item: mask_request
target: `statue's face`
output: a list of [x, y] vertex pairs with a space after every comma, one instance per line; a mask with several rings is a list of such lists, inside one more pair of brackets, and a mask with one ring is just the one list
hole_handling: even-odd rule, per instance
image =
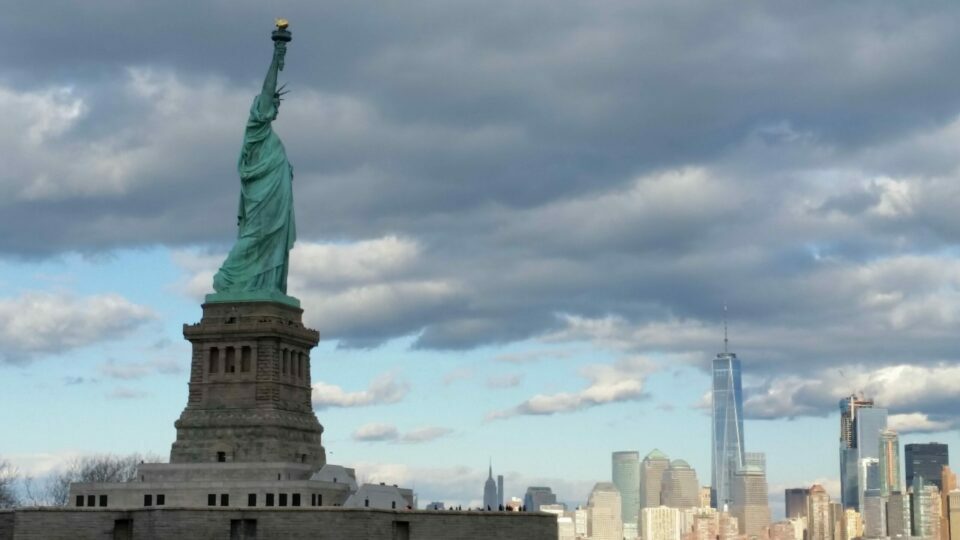
[[278, 97], [274, 97], [273, 100], [273, 105], [275, 110], [278, 111], [279, 111], [280, 101], [281, 101]]

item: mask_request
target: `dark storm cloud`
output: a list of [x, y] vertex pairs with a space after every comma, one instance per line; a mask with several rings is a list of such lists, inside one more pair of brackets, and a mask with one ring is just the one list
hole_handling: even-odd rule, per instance
[[[784, 372], [808, 375], [835, 363], [934, 365], [954, 357], [954, 322], [960, 319], [956, 261], [949, 251], [960, 237], [956, 148], [960, 141], [960, 73], [950, 68], [960, 49], [956, 3], [852, 2], [763, 3], [680, 1], [409, 2], [382, 4], [275, 2], [24, 4], [7, 11], [0, 24], [0, 142], [7, 150], [0, 185], [10, 196], [0, 202], [0, 229], [31, 233], [0, 235], [0, 252], [14, 257], [156, 244], [224, 249], [233, 234], [237, 182], [234, 167], [243, 121], [269, 57], [269, 18], [290, 17], [294, 34], [284, 74], [292, 89], [276, 123], [295, 168], [298, 230], [305, 251], [290, 278], [315, 325], [345, 346], [372, 346], [398, 336], [416, 334], [418, 348], [465, 348], [551, 334], [557, 339], [590, 339], [624, 350], [708, 355], [716, 348], [720, 307], [729, 301], [739, 349], [751, 371], [771, 381]], [[209, 265], [197, 264], [194, 283], [209, 284]], [[357, 244], [360, 252], [341, 255], [330, 247]], [[329, 263], [362, 261], [332, 274]], [[382, 247], [401, 238], [399, 252]]]

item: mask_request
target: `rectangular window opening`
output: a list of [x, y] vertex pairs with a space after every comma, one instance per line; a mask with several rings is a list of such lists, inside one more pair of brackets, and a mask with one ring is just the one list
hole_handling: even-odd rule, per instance
[[217, 373], [219, 369], [219, 349], [215, 347], [212, 347], [209, 352], [209, 373]]
[[393, 525], [393, 540], [410, 540], [410, 526], [409, 522], [403, 521], [394, 521]]
[[94, 507], [95, 505], [96, 499], [95, 495], [88, 495], [86, 501], [86, 505], [89, 507]]
[[84, 505], [84, 496], [82, 495], [77, 495], [76, 498], [76, 506], [79, 507], [83, 507]]
[[287, 505], [287, 495], [286, 493], [283, 493], [279, 494], [279, 506], [282, 507], [286, 507]]
[[274, 507], [275, 496], [273, 493], [269, 493], [267, 494], [266, 495], [266, 506], [270, 507]]
[[301, 495], [298, 493], [296, 493], [292, 495], [292, 506], [296, 507], [300, 507], [301, 505]]
[[133, 519], [119, 519], [115, 521], [112, 536], [113, 540], [131, 540], [133, 537]]
[[250, 346], [243, 346], [241, 350], [241, 372], [245, 373], [251, 371], [251, 362], [252, 352]]
[[220, 506], [224, 507], [229, 506], [229, 494], [221, 494], [220, 497]]
[[248, 495], [248, 506], [251, 507], [256, 507], [257, 503], [257, 494], [253, 493], [249, 494]]
[[102, 507], [107, 507], [108, 505], [108, 496], [106, 495], [100, 495], [99, 498], [99, 506]]
[[257, 520], [253, 519], [235, 519], [231, 521], [231, 525], [230, 540], [255, 540], [257, 533]]
[[208, 506], [216, 506], [216, 494], [208, 494], [207, 503]]
[[165, 494], [157, 494], [156, 497], [156, 504], [157, 506], [161, 506], [165, 505]]
[[235, 360], [235, 347], [226, 347], [225, 364], [225, 373], [233, 373], [236, 371]]
[[153, 498], [151, 494], [145, 494], [143, 498], [145, 508], [153, 505]]

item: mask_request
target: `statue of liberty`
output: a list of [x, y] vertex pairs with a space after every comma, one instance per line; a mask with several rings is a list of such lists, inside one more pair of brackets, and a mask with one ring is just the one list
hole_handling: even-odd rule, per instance
[[246, 125], [238, 166], [241, 188], [238, 212], [238, 236], [236, 242], [214, 278], [213, 287], [216, 293], [207, 296], [207, 302], [222, 302], [271, 300], [299, 306], [299, 301], [286, 295], [290, 251], [296, 238], [292, 188], [293, 172], [282, 143], [271, 127], [277, 116], [283, 90], [277, 88], [278, 72], [283, 69], [287, 43], [292, 39], [285, 20], [277, 20], [277, 30], [273, 31], [274, 53], [260, 94], [254, 98]]

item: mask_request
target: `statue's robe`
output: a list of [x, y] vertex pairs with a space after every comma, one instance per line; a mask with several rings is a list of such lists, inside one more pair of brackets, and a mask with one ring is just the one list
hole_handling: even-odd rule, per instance
[[296, 238], [292, 190], [293, 173], [281, 141], [271, 127], [277, 113], [272, 101], [261, 112], [260, 103], [261, 96], [256, 97], [251, 108], [238, 165], [241, 182], [241, 190], [238, 215], [239, 228], [237, 241], [214, 278], [214, 291], [222, 292], [278, 291], [286, 294], [290, 250]]

